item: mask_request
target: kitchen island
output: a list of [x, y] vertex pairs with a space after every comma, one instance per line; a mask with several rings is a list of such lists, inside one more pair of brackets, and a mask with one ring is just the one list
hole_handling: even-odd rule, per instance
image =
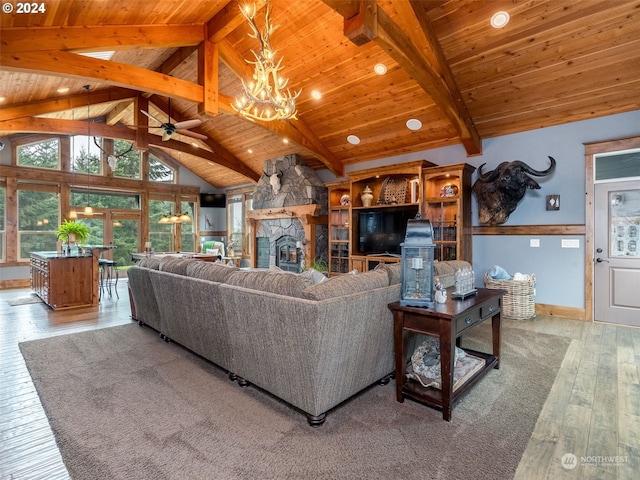
[[66, 255], [61, 252], [52, 251], [34, 252], [30, 253], [31, 279], [31, 288], [48, 306], [55, 310], [69, 308], [97, 306], [99, 301], [99, 294], [98, 290], [99, 282], [98, 260], [101, 250], [97, 249], [87, 249], [86, 253]]

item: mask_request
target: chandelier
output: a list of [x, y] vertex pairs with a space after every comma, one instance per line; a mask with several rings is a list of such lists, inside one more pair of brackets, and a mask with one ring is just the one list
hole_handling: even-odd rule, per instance
[[273, 50], [270, 44], [270, 37], [275, 27], [269, 24], [270, 8], [268, 1], [265, 12], [265, 24], [263, 33], [258, 28], [255, 20], [257, 12], [255, 3], [252, 9], [248, 6], [240, 10], [249, 23], [252, 31], [249, 36], [258, 40], [260, 45], [259, 52], [251, 51], [256, 61], [245, 59], [247, 63], [254, 66], [253, 80], [247, 83], [242, 79], [243, 93], [232, 106], [236, 112], [251, 120], [271, 121], [278, 120], [297, 119], [297, 111], [295, 103], [302, 90], [293, 93], [287, 88], [288, 80], [278, 74], [285, 67], [281, 66], [282, 58], [276, 62], [275, 58], [277, 51]]

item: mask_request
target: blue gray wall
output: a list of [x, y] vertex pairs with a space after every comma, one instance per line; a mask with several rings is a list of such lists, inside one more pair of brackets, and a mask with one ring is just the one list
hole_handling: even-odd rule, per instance
[[[483, 140], [483, 155], [469, 158], [461, 145], [423, 151], [349, 166], [346, 172], [422, 159], [441, 165], [465, 162], [477, 167], [486, 162], [486, 169], [490, 170], [503, 161], [521, 160], [537, 169], [545, 169], [549, 164], [548, 155], [557, 160], [556, 171], [550, 176], [538, 179], [541, 190], [528, 190], [516, 210], [504, 225], [516, 225], [585, 224], [585, 143], [640, 135], [640, 110], [631, 112]], [[473, 242], [473, 259], [478, 285], [482, 286], [482, 275], [493, 265], [500, 265], [512, 273], [535, 273], [537, 281], [536, 298], [537, 303], [583, 308], [585, 267], [584, 236], [501, 236], [475, 235]], [[560, 211], [547, 211], [545, 207], [546, 195], [560, 194]], [[578, 239], [580, 248], [561, 248], [561, 239]], [[472, 198], [473, 224], [478, 225], [475, 198]], [[323, 180], [332, 181], [336, 179], [328, 172], [323, 172]], [[531, 239], [539, 239], [540, 247], [529, 247]]]

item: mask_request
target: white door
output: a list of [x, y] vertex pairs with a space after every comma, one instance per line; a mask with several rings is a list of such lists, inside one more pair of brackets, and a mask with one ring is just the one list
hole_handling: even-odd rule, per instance
[[594, 281], [594, 320], [627, 325], [640, 326], [640, 180], [619, 182], [599, 183], [595, 184]]

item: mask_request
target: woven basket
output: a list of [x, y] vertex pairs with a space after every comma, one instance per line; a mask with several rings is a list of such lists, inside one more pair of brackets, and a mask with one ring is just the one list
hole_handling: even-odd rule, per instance
[[485, 286], [490, 289], [502, 289], [509, 292], [503, 296], [502, 313], [505, 317], [521, 320], [528, 319], [535, 317], [535, 302], [534, 297], [535, 275], [531, 275], [529, 281], [501, 280], [496, 280], [492, 279], [485, 273], [484, 278]]

